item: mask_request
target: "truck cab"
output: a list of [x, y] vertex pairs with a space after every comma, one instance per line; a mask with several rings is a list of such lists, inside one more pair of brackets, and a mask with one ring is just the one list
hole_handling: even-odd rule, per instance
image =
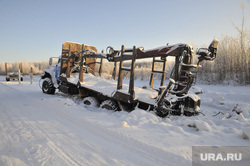
[[[97, 52], [97, 49], [93, 46], [72, 42], [66, 41], [68, 42], [63, 43], [62, 48], [62, 54], [58, 57], [51, 57], [49, 60], [50, 68], [44, 70], [44, 74], [41, 77], [42, 81], [43, 79], [42, 88], [43, 92], [49, 94], [54, 94], [56, 89], [64, 93], [71, 94], [77, 94], [78, 92], [76, 85], [72, 84], [67, 81], [69, 79], [72, 72], [79, 72], [80, 60], [84, 53], [82, 50], [86, 50], [87, 49], [92, 51], [93, 52]], [[92, 62], [95, 62], [95, 58], [85, 58], [84, 63], [89, 64], [88, 66], [94, 71], [95, 69], [95, 64]]]

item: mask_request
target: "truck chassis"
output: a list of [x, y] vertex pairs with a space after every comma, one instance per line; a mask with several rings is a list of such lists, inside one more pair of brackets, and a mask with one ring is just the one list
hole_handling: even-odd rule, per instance
[[[57, 65], [51, 66], [51, 68], [46, 70], [42, 76], [43, 82], [42, 87], [43, 93], [54, 94], [56, 89], [67, 94], [78, 94], [83, 99], [83, 103], [89, 105], [99, 106], [106, 109], [118, 111], [119, 110], [133, 110], [136, 106], [146, 110], [154, 110], [156, 114], [163, 117], [169, 115], [185, 115], [189, 116], [198, 114], [201, 101], [197, 95], [193, 94], [188, 94], [189, 89], [191, 88], [195, 80], [197, 69], [201, 67], [200, 63], [205, 60], [215, 60], [217, 51], [219, 40], [214, 40], [208, 48], [201, 48], [195, 53], [199, 56], [197, 64], [192, 64], [193, 54], [192, 46], [185, 44], [181, 44], [169, 45], [149, 50], [145, 50], [141, 47], [137, 49], [135, 45], [132, 49], [126, 49], [123, 45], [120, 50], [116, 50], [112, 47], [108, 47], [106, 53], [98, 53], [96, 47], [78, 43], [68, 42], [64, 42], [62, 50], [62, 54], [59, 58]], [[152, 58], [152, 66], [151, 75], [149, 83], [150, 88], [147, 89], [134, 86], [134, 80], [135, 64], [137, 59], [144, 59], [147, 58]], [[102, 72], [103, 59], [107, 59], [109, 63], [114, 63], [113, 76], [113, 80], [108, 80], [101, 78]], [[175, 64], [171, 72], [169, 82], [165, 86], [166, 72], [166, 64], [168, 55], [175, 57]], [[158, 89], [153, 89], [154, 77], [156, 73], [161, 74], [161, 82]], [[123, 84], [123, 71], [130, 72], [129, 85]], [[162, 63], [162, 71], [155, 70], [155, 63]], [[95, 64], [99, 64], [98, 76], [93, 76], [96, 74], [95, 69]], [[123, 67], [124, 61], [130, 61], [130, 67]], [[116, 68], [119, 67], [118, 77], [116, 82]]]

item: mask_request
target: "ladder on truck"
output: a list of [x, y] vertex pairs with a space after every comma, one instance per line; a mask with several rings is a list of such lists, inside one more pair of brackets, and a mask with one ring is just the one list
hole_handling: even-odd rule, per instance
[[[68, 78], [70, 77], [71, 67], [78, 67], [80, 71], [80, 74], [83, 69], [83, 66], [85, 66], [92, 69], [94, 71], [92, 72], [94, 75], [95, 69], [95, 64], [99, 64], [99, 70], [98, 72], [101, 77], [102, 71], [103, 58], [100, 59], [100, 62], [98, 62], [97, 63], [96, 58], [88, 58], [84, 56], [85, 53], [90, 51], [91, 52], [97, 52], [97, 50], [95, 47], [83, 44], [69, 42], [68, 47], [62, 46], [62, 54], [61, 63], [60, 76], [63, 72], [64, 73], [66, 74], [66, 78]], [[81, 82], [83, 81], [82, 75], [80, 78]]]
[[[166, 70], [166, 66], [167, 58], [165, 57], [161, 57], [161, 59], [156, 59], [156, 57], [153, 57], [152, 68], [151, 73], [150, 80], [149, 84], [151, 89], [153, 89], [153, 85], [155, 73], [159, 73], [162, 74], [161, 79], [159, 94], [161, 94], [163, 90], [162, 86], [163, 87], [165, 83], [165, 78], [167, 73]], [[162, 70], [156, 70], [155, 68], [155, 64], [157, 63], [162, 63]]]
[[[133, 49], [125, 49], [124, 45], [122, 45], [121, 52], [120, 60], [118, 77], [117, 90], [113, 97], [116, 98], [120, 99], [122, 101], [127, 101], [127, 103], [131, 103], [133, 102], [135, 97], [134, 86], [134, 78], [136, 55], [136, 46], [133, 46]], [[128, 95], [120, 91], [121, 89], [122, 91], [123, 79], [123, 71], [127, 71], [130, 72], [130, 77], [129, 84]], [[131, 59], [131, 66], [129, 67], [125, 67], [124, 68], [123, 63], [125, 59]]]
[[[99, 62], [95, 61], [87, 62], [87, 57], [84, 56], [86, 50], [84, 46], [84, 44], [82, 44], [82, 50], [77, 54], [80, 54], [80, 65], [79, 80], [81, 82], [83, 82], [83, 66], [89, 66], [93, 64], [99, 64], [99, 68], [98, 73], [101, 78], [102, 75], [103, 59], [103, 57], [102, 59], [101, 57]], [[94, 70], [92, 74], [96, 75], [95, 74], [95, 72]], [[104, 52], [102, 49], [102, 53]]]

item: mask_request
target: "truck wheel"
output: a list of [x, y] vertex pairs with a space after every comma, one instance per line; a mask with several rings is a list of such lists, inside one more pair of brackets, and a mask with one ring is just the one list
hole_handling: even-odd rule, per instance
[[99, 101], [94, 97], [86, 97], [83, 99], [83, 103], [86, 105], [90, 105], [95, 107], [99, 107], [100, 105]]
[[8, 77], [6, 77], [6, 81], [10, 81], [10, 78]]
[[42, 89], [43, 93], [50, 94], [54, 94], [55, 92], [55, 87], [54, 87], [51, 79], [49, 78], [45, 78], [42, 85]]
[[105, 109], [110, 110], [118, 111], [119, 110], [119, 106], [118, 105], [115, 101], [111, 100], [106, 100], [104, 101], [103, 101], [100, 107]]

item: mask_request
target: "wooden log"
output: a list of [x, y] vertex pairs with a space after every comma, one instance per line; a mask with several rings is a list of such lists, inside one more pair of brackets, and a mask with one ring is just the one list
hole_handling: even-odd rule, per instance
[[125, 49], [124, 45], [122, 45], [121, 50], [121, 57], [120, 61], [119, 70], [118, 79], [117, 90], [122, 89], [123, 75], [122, 69], [123, 65], [123, 61], [124, 55], [123, 57]]
[[23, 73], [22, 64], [23, 63], [19, 63], [19, 68], [21, 73]]
[[134, 99], [135, 95], [134, 90], [134, 71], [135, 67], [136, 55], [137, 49], [136, 51], [136, 46], [134, 46], [133, 49], [133, 55], [131, 65], [130, 81], [129, 86], [129, 93], [132, 99]]
[[20, 69], [18, 69], [18, 76], [19, 84], [21, 84], [21, 76]]
[[[100, 61], [99, 74], [100, 78], [102, 74], [102, 68], [103, 62], [103, 58], [101, 58]], [[104, 52], [104, 50], [102, 50], [102, 55]]]
[[33, 81], [33, 68], [31, 66], [30, 71], [30, 82], [32, 85]]
[[116, 77], [117, 63], [118, 62], [114, 62], [114, 66], [112, 76], [112, 77], [114, 81]]
[[8, 75], [8, 72], [7, 63], [5, 63], [5, 67], [6, 75]]
[[161, 60], [163, 60], [163, 68], [161, 80], [161, 86], [164, 86], [166, 73], [166, 64], [167, 58], [165, 57]]
[[79, 79], [82, 84], [83, 80], [83, 63], [84, 57], [83, 56], [84, 44], [82, 44], [82, 51], [80, 57], [81, 61], [80, 59], [80, 66]]
[[154, 77], [155, 73], [154, 74], [155, 68], [155, 57], [153, 57], [152, 67], [150, 79], [149, 86], [150, 84], [150, 88], [153, 88]]
[[71, 52], [71, 48], [70, 50], [71, 44], [69, 44], [69, 51], [68, 55], [69, 53], [67, 63], [67, 68], [66, 77], [69, 78], [70, 76], [70, 64]]

